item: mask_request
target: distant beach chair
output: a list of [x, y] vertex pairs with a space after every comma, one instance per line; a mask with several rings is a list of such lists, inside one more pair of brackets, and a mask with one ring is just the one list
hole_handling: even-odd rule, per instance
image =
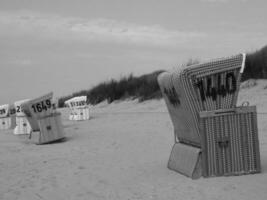
[[16, 126], [16, 109], [14, 103], [13, 104], [9, 104], [9, 115], [11, 122], [10, 129], [14, 129]]
[[69, 120], [89, 120], [90, 116], [89, 111], [89, 107], [86, 102], [87, 101], [87, 97], [85, 96], [78, 96], [80, 97], [75, 97], [70, 99], [66, 101], [65, 100], [65, 104], [70, 108], [70, 111]]
[[6, 104], [5, 105], [1, 105], [0, 108], [0, 130], [4, 130], [13, 129], [15, 126], [15, 120], [14, 105], [12, 108], [12, 105]]
[[[237, 134], [233, 126], [229, 127], [230, 122], [228, 121], [227, 117], [234, 119], [242, 113], [246, 113], [245, 108], [236, 108], [237, 99], [238, 95], [241, 77], [245, 66], [245, 54], [241, 54], [233, 57], [219, 59], [204, 63], [190, 66], [186, 68], [176, 70], [172, 72], [165, 72], [159, 75], [158, 81], [174, 127], [175, 144], [172, 150], [168, 165], [170, 169], [177, 171], [193, 178], [199, 178], [201, 175], [208, 176], [250, 173], [260, 172], [259, 162], [254, 163], [255, 168], [251, 169], [243, 168], [235, 168], [236, 163], [220, 154], [232, 154], [237, 144], [232, 136]], [[216, 152], [216, 159], [220, 160], [221, 164], [217, 164], [221, 167], [222, 163], [226, 162], [233, 167], [230, 171], [225, 171], [219, 170], [212, 174], [206, 173], [207, 169], [207, 162], [214, 162], [215, 157], [211, 157], [207, 156], [207, 149], [210, 144], [217, 147], [212, 149]], [[254, 141], [246, 140], [243, 145], [254, 145], [254, 157], [259, 158], [259, 153], [257, 145], [258, 140], [255, 114], [254, 117], [247, 118], [253, 126], [253, 133], [248, 133], [245, 129], [241, 134], [253, 135]], [[205, 119], [202, 112], [208, 111], [213, 111], [213, 117], [220, 116], [220, 123], [227, 124], [223, 126], [214, 119], [210, 121]], [[244, 114], [243, 118], [235, 121], [234, 127], [240, 127], [240, 123], [245, 123], [245, 118], [249, 116]], [[211, 129], [213, 130], [212, 136], [216, 138], [210, 142], [204, 140]], [[252, 154], [239, 151], [240, 156], [244, 155], [248, 156], [248, 162], [252, 162]], [[230, 113], [237, 113], [233, 116], [224, 114], [230, 109], [234, 109]], [[247, 113], [256, 112], [256, 109], [247, 109]], [[225, 137], [228, 133], [232, 137]], [[221, 145], [226, 138], [225, 145]], [[255, 161], [260, 159], [253, 159]]]
[[61, 113], [57, 112], [53, 107], [52, 102], [52, 98], [53, 94], [52, 92], [50, 93], [35, 99], [33, 99], [22, 104], [22, 108], [26, 116], [29, 120], [30, 125], [31, 123], [32, 131], [30, 137], [30, 139], [36, 143], [37, 144], [44, 144], [59, 140], [65, 137], [65, 132], [64, 134], [63, 126], [61, 120]]
[[13, 133], [16, 135], [23, 135], [27, 134], [27, 135], [31, 133], [32, 131], [32, 129], [27, 117], [23, 110], [22, 111], [21, 105], [26, 102], [30, 100], [28, 99], [23, 99], [25, 100], [16, 101], [14, 104], [16, 114], [16, 125]]

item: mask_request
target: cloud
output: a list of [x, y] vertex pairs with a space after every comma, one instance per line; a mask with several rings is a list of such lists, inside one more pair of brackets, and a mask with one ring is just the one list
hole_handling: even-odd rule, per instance
[[130, 44], [141, 45], [149, 45], [172, 46], [178, 45], [196, 39], [202, 38], [206, 36], [205, 33], [191, 31], [169, 30], [157, 25], [141, 25], [127, 22], [108, 19], [92, 19], [64, 17], [53, 15], [48, 15], [23, 11], [25, 12], [18, 12], [14, 13], [8, 12], [0, 12], [0, 34], [22, 36], [27, 35], [49, 39], [64, 40], [76, 40], [86, 42], [110, 42]]

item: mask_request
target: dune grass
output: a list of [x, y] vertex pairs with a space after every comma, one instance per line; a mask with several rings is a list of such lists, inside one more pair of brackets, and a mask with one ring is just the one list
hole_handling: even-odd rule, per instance
[[257, 51], [250, 53], [247, 54], [245, 68], [244, 72], [242, 76], [242, 81], [244, 81], [248, 79], [266, 79], [267, 77], [267, 46], [266, 46], [261, 49]]
[[88, 103], [94, 105], [106, 100], [110, 103], [116, 100], [127, 99], [131, 98], [132, 99], [137, 99], [140, 101], [157, 98], [161, 98], [161, 95], [157, 81], [157, 76], [164, 71], [161, 70], [148, 74], [138, 77], [136, 77], [131, 74], [122, 78], [119, 80], [114, 80], [114, 79], [99, 84], [89, 90], [83, 90], [72, 94], [72, 95], [67, 96], [59, 98], [59, 107], [63, 107], [66, 100], [75, 96], [80, 96], [84, 95], [88, 97], [87, 98]]
[[[59, 98], [59, 107], [64, 107], [64, 102], [69, 99], [76, 96], [87, 96], [88, 103], [94, 105], [106, 100], [110, 103], [116, 100], [131, 99], [138, 99], [139, 101], [143, 101], [151, 99], [157, 99], [162, 97], [157, 80], [157, 76], [164, 71], [163, 70], [159, 70], [148, 74], [136, 77], [131, 74], [127, 76], [123, 77], [119, 80], [112, 79], [109, 81], [103, 82], [88, 90], [83, 90], [64, 97]], [[246, 65], [242, 78], [242, 82], [248, 79], [267, 79], [267, 45], [261, 49], [257, 51], [247, 54], [246, 61], [245, 65]], [[189, 59], [185, 66], [188, 66], [194, 64], [199, 63], [199, 61], [195, 59]]]

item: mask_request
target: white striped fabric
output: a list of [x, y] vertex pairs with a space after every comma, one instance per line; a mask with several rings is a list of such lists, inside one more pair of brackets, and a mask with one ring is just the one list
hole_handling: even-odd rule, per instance
[[32, 131], [32, 129], [28, 120], [26, 117], [27, 116], [17, 116], [16, 119], [16, 127], [14, 128], [14, 132], [12, 132], [16, 135], [30, 134]]
[[86, 102], [87, 102], [87, 97], [85, 96], [77, 96], [79, 97], [74, 97], [66, 101], [65, 100], [65, 104], [70, 108], [70, 111], [69, 120], [77, 120], [75, 121], [82, 120], [88, 120], [90, 117], [89, 112], [89, 108]]
[[83, 106], [85, 107], [79, 107], [74, 109], [75, 115], [76, 113], [74, 120], [88, 120], [89, 118], [89, 107], [87, 106]]
[[32, 130], [31, 126], [22, 108], [22, 104], [29, 101], [29, 99], [23, 99], [25, 100], [20, 100], [15, 102], [14, 104], [16, 119], [16, 125], [13, 132], [16, 135], [20, 135], [29, 134], [33, 131]]

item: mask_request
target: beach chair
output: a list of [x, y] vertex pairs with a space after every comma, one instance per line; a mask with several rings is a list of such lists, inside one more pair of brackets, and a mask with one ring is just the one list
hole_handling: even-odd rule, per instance
[[6, 105], [1, 105], [0, 108], [0, 130], [4, 130], [13, 129], [15, 126], [15, 117], [14, 108], [12, 108], [12, 106], [8, 104], [4, 104]]
[[24, 112], [21, 107], [22, 104], [28, 101], [29, 101], [29, 99], [25, 99], [23, 100], [17, 101], [14, 103], [15, 109], [16, 121], [16, 125], [13, 132], [16, 135], [29, 135], [32, 131], [31, 125], [30, 124], [28, 120], [28, 119], [32, 120], [31, 119], [30, 117], [27, 118], [25, 113]]
[[52, 92], [50, 93], [35, 99], [33, 99], [22, 104], [22, 108], [27, 118], [28, 118], [32, 128], [32, 133], [31, 131], [30, 139], [36, 143], [37, 144], [44, 144], [53, 142], [61, 139], [65, 137], [65, 132], [64, 134], [63, 126], [61, 120], [61, 113], [57, 112], [53, 107], [52, 102], [52, 98], [53, 94]]
[[201, 121], [200, 112], [205, 111], [225, 110], [235, 108], [237, 100], [241, 77], [245, 64], [245, 54], [241, 54], [233, 57], [219, 59], [203, 63], [190, 66], [185, 68], [181, 68], [172, 72], [165, 72], [159, 75], [158, 79], [159, 85], [168, 109], [174, 128], [174, 137], [175, 143], [169, 160], [168, 167], [173, 170], [177, 171], [193, 178], [199, 178], [206, 169], [201, 169], [204, 167], [201, 154], [206, 153], [202, 151], [205, 145], [208, 145], [203, 140], [205, 134], [206, 134], [205, 130], [201, 129]]
[[86, 102], [87, 101], [87, 97], [85, 96], [78, 96], [80, 97], [75, 97], [68, 100], [64, 103], [70, 108], [70, 111], [69, 120], [89, 120], [90, 116], [89, 111], [89, 107]]
[[14, 103], [13, 104], [9, 104], [9, 115], [11, 122], [10, 129], [14, 129], [16, 126], [16, 109]]

